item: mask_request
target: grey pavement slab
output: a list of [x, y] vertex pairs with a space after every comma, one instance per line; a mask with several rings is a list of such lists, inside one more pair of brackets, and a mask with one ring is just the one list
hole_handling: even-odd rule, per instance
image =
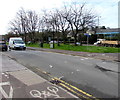
[[2, 55], [2, 67], [1, 65], [2, 69], [2, 72], [10, 71], [14, 71], [27, 69], [27, 68], [20, 64], [8, 57], [4, 55]]
[[28, 86], [30, 85], [42, 83], [46, 81], [46, 80], [37, 75], [31, 71], [29, 70], [23, 70], [19, 71], [11, 72], [8, 73], [17, 79], [20, 80], [20, 81]]

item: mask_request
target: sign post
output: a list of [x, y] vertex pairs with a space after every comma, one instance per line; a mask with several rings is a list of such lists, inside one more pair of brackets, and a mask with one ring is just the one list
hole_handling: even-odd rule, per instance
[[89, 33], [85, 33], [83, 34], [87, 36], [87, 47], [89, 43], [89, 37], [92, 35]]

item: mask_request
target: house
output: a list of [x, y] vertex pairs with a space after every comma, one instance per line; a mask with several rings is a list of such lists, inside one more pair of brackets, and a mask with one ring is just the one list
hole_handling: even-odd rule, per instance
[[104, 37], [113, 37], [118, 34], [120, 33], [120, 28], [109, 28], [107, 29], [98, 29], [96, 30], [96, 34], [100, 35], [104, 35]]

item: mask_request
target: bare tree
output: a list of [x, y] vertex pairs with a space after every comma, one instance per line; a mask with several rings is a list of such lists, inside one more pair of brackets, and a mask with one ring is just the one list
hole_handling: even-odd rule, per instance
[[69, 30], [70, 26], [68, 22], [64, 17], [64, 11], [60, 10], [62, 11], [59, 10], [56, 10], [56, 11], [58, 18], [58, 24], [59, 22], [58, 26], [58, 30], [62, 33], [63, 42], [65, 45], [66, 42], [68, 30]]
[[27, 41], [26, 42], [27, 32], [27, 21], [26, 12], [22, 7], [21, 10], [18, 11], [17, 14], [16, 20], [18, 20], [20, 28], [17, 29], [21, 29], [21, 33], [24, 34], [24, 39], [26, 43]]
[[21, 31], [20, 23], [16, 20], [12, 21], [10, 23], [10, 29], [9, 29], [12, 33], [13, 35], [15, 32], [16, 35], [20, 35]]
[[[58, 33], [58, 29], [59, 25], [58, 21], [58, 17], [56, 13], [50, 12], [51, 13], [47, 15], [46, 20], [46, 24], [50, 26], [51, 27], [49, 27], [52, 33], [53, 45], [53, 49], [54, 47], [55, 32], [57, 35]], [[58, 46], [59, 44], [59, 39], [58, 41]]]
[[10, 29], [12, 32], [16, 32], [14, 33], [21, 35], [19, 34], [23, 34], [24, 35], [24, 39], [26, 43], [27, 29], [27, 19], [25, 10], [22, 8], [17, 12], [17, 14], [16, 18], [12, 21], [10, 23], [11, 27], [10, 25]]
[[[79, 6], [75, 4], [71, 5], [69, 8], [65, 7], [65, 8], [64, 12], [65, 10], [64, 18], [69, 22], [73, 36], [74, 36], [74, 43], [76, 46], [77, 44], [76, 45], [77, 40], [77, 38], [80, 30], [81, 31], [82, 30], [84, 32], [83, 30], [87, 27], [92, 26], [94, 24], [96, 16], [94, 15], [89, 11], [85, 10], [85, 4], [80, 5], [82, 6], [79, 5]], [[82, 41], [80, 41], [81, 43], [82, 45]]]
[[38, 16], [35, 11], [31, 11], [31, 10], [27, 12], [26, 15], [27, 29], [27, 31], [31, 40], [32, 43], [36, 42], [35, 41], [35, 34], [38, 27]]
[[17, 13], [17, 14], [16, 18], [12, 21], [10, 22], [11, 26], [10, 25], [11, 28], [10, 29], [14, 32], [16, 32], [16, 34], [23, 34], [24, 35], [24, 39], [26, 43], [26, 41], [27, 35], [31, 40], [32, 42], [36, 42], [34, 41], [35, 39], [35, 33], [37, 29], [38, 25], [37, 27], [38, 23], [38, 16], [35, 11], [25, 11], [22, 7]]
[[[57, 9], [50, 12], [48, 12], [44, 11], [44, 14], [39, 18], [35, 11], [29, 10], [30, 11], [25, 11], [22, 7], [17, 13], [17, 17], [9, 24], [11, 24], [11, 28], [10, 29], [17, 35], [23, 34], [25, 42], [26, 42], [27, 35], [31, 40], [31, 42], [35, 42], [35, 38], [36, 32], [37, 31], [42, 33], [42, 42], [44, 41], [43, 38], [46, 30], [52, 32], [53, 42], [53, 49], [54, 47], [54, 42], [55, 36], [57, 36], [58, 46], [59, 44], [60, 32], [62, 33], [62, 37], [65, 44], [66, 40], [65, 42], [68, 33], [70, 30], [74, 38], [74, 44], [76, 45], [78, 44], [76, 44], [78, 40], [78, 36], [81, 37], [81, 34], [85, 32], [87, 28], [92, 27], [94, 26], [96, 21], [96, 16], [90, 11], [92, 10], [87, 10], [85, 4], [80, 5], [73, 3], [75, 4], [73, 4], [69, 6], [64, 6], [63, 10], [59, 10]], [[82, 46], [82, 39], [80, 39], [80, 42]]]
[[44, 39], [45, 32], [47, 28], [46, 27], [47, 23], [46, 25], [46, 19], [43, 15], [42, 18], [39, 18], [38, 29], [38, 31], [41, 35], [42, 36], [38, 38], [40, 38], [40, 43], [41, 47], [43, 47]]

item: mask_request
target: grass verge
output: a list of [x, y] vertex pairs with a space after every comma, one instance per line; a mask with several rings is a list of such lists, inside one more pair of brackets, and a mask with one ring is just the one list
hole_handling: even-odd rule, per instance
[[[55, 44], [55, 49], [64, 50], [76, 51], [85, 52], [98, 53], [120, 53], [120, 48], [111, 47], [107, 47], [93, 46], [77, 46], [66, 44], [60, 44], [60, 46], [57, 46], [57, 44]], [[40, 48], [39, 44], [35, 43], [37, 44], [32, 44], [26, 45], [29, 47], [36, 47]], [[49, 48], [50, 50], [50, 44], [48, 44], [44, 43], [43, 48]]]

